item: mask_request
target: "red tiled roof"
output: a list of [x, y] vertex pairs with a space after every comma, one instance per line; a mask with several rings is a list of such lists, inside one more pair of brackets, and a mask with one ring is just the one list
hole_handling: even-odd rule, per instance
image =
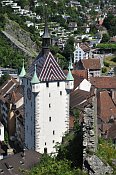
[[116, 107], [112, 100], [112, 99], [109, 94], [108, 91], [103, 91], [99, 93], [98, 96], [97, 106], [99, 107], [97, 107], [98, 111], [97, 109], [98, 113], [98, 117], [100, 117], [104, 122], [108, 122], [111, 118], [111, 116], [112, 116], [116, 117]]
[[106, 88], [104, 89], [116, 88], [116, 77], [91, 77], [90, 80], [91, 84], [95, 86], [97, 88]]
[[[74, 79], [74, 89], [76, 89], [84, 79], [87, 79], [87, 70], [73, 70], [71, 71]], [[63, 71], [66, 76], [68, 74], [68, 70], [65, 70]]]
[[101, 69], [100, 59], [96, 59], [92, 58], [94, 59], [83, 59], [81, 60], [85, 69], [91, 69], [96, 70], [97, 69]]

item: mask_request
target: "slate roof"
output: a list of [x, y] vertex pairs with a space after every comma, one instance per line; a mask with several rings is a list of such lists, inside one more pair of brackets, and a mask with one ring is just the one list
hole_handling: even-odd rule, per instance
[[98, 96], [97, 104], [98, 108], [97, 109], [98, 113], [97, 111], [98, 117], [99, 117], [103, 120], [102, 121], [106, 122], [110, 122], [109, 121], [112, 117], [112, 115], [115, 119], [116, 117], [116, 106], [113, 102], [113, 101], [108, 92], [109, 91], [103, 91], [99, 93]]
[[24, 174], [20, 171], [24, 169], [25, 170], [27, 170], [31, 168], [39, 162], [41, 157], [41, 154], [36, 152], [32, 150], [25, 150], [24, 154], [23, 152], [18, 153], [7, 158], [1, 160], [0, 163], [0, 174], [2, 175], [4, 172], [4, 175], [21, 175]]
[[101, 69], [100, 59], [83, 59], [81, 60], [83, 65], [85, 69], [89, 69], [96, 70]]
[[96, 88], [111, 89], [115, 89], [116, 87], [116, 77], [90, 77], [90, 83], [96, 87]]
[[50, 81], [65, 80], [66, 78], [62, 70], [58, 64], [50, 51], [48, 50], [49, 51], [45, 54], [42, 54], [42, 52], [39, 54], [30, 67], [28, 72], [28, 76], [31, 76], [32, 77], [34, 73], [34, 67], [36, 63], [36, 68], [37, 76], [40, 81]]

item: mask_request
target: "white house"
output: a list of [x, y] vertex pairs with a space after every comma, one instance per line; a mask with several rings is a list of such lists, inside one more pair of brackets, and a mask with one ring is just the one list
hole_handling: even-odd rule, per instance
[[78, 62], [80, 60], [84, 59], [88, 59], [89, 55], [90, 49], [88, 45], [84, 43], [79, 43], [81, 44], [78, 43], [74, 52], [74, 63]]
[[24, 133], [25, 147], [29, 149], [32, 149], [38, 152], [43, 153], [55, 153], [55, 149], [54, 147], [57, 143], [62, 141], [62, 138], [69, 129], [69, 93], [73, 88], [74, 79], [73, 78], [70, 69], [69, 70], [67, 77], [66, 77], [53, 56], [49, 49], [49, 46], [51, 41], [47, 26], [45, 26], [44, 33], [42, 39], [43, 39], [42, 46], [42, 50], [41, 52], [34, 61], [30, 67], [28, 72], [26, 73], [23, 65], [22, 70], [20, 74], [21, 82], [24, 88], [24, 103], [25, 109], [24, 113], [25, 117], [24, 121], [25, 129]]

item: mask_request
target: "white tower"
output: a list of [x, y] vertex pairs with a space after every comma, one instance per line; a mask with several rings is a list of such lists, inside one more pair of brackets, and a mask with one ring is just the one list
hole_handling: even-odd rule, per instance
[[[50, 41], [50, 36], [48, 30], [47, 23], [44, 30], [42, 45], [42, 50], [41, 52], [34, 61], [30, 67], [27, 73], [22, 79], [22, 83], [24, 87], [24, 92], [25, 120], [25, 147], [29, 149], [33, 149], [41, 153], [47, 152], [48, 153], [53, 153], [56, 151], [54, 147], [57, 142], [61, 143], [62, 138], [69, 129], [69, 93], [72, 88], [72, 84], [66, 87], [67, 82], [72, 82], [73, 80], [66, 79], [66, 78], [63, 72], [56, 61], [49, 49]], [[69, 73], [70, 75], [70, 68]]]

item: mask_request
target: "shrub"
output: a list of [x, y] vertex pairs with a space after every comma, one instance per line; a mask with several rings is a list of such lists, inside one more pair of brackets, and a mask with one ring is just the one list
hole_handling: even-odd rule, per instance
[[106, 73], [107, 72], [107, 68], [105, 67], [102, 68], [102, 73]]
[[104, 66], [109, 67], [110, 64], [108, 62], [104, 62]]

